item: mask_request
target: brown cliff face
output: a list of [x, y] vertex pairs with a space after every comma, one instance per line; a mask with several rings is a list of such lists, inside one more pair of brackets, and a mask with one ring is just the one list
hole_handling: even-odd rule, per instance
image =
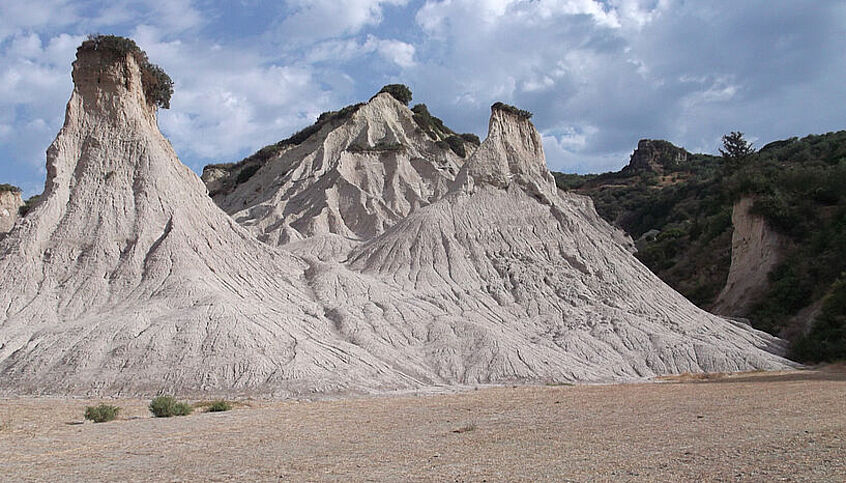
[[713, 312], [730, 316], [746, 316], [754, 305], [759, 302], [769, 285], [768, 274], [779, 264], [789, 242], [781, 235], [769, 227], [763, 218], [749, 212], [755, 200], [749, 196], [738, 201], [733, 207], [732, 218], [733, 229], [732, 236], [731, 263], [726, 283], [713, 306]]

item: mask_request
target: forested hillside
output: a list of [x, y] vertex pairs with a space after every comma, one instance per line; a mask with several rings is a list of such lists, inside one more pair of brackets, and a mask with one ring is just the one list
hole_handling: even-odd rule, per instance
[[588, 195], [593, 199], [601, 216], [627, 231], [637, 241], [637, 257], [665, 281], [700, 306], [710, 309], [725, 284], [731, 262], [732, 208], [741, 197], [753, 198], [752, 213], [765, 219], [767, 226], [788, 240], [780, 262], [770, 274], [762, 295], [745, 315], [755, 327], [791, 339], [794, 357], [806, 361], [846, 359], [846, 131], [771, 142], [759, 150], [737, 158], [692, 154], [665, 141], [641, 140], [629, 165], [619, 172], [596, 175], [555, 174], [560, 188]]

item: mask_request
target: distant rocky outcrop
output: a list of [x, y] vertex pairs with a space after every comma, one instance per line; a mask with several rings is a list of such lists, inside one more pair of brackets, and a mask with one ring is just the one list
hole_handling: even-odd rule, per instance
[[24, 205], [21, 195], [21, 190], [16, 187], [8, 185], [0, 185], [0, 239], [11, 230], [18, 218], [20, 207]]
[[686, 163], [690, 155], [685, 149], [678, 147], [667, 141], [659, 140], [641, 139], [636, 149], [631, 156], [629, 163], [624, 169], [624, 171], [652, 171], [658, 173], [678, 169]]
[[[379, 146], [402, 144], [406, 153], [424, 153], [430, 146], [411, 134], [406, 107], [388, 95], [378, 95], [349, 119], [266, 160], [245, 184], [267, 187], [282, 182], [287, 191], [270, 190], [254, 199], [238, 188], [243, 228], [213, 203], [200, 179], [181, 163], [156, 126], [156, 105], [147, 99], [137, 55], [118, 54], [82, 44], [73, 67], [74, 86], [63, 126], [47, 155], [47, 182], [41, 199], [0, 245], [0, 394], [147, 395], [162, 393], [290, 396], [363, 393], [508, 382], [622, 381], [673, 373], [788, 368], [779, 339], [699, 310], [655, 277], [619, 244], [586, 197], [559, 193], [546, 167], [539, 134], [525, 115], [494, 107], [487, 136], [451, 180], [435, 166], [442, 159], [446, 170], [459, 163], [453, 158], [418, 159], [417, 154], [383, 156]], [[277, 248], [282, 236], [265, 236], [262, 244], [251, 232], [268, 235], [286, 225], [308, 239]]]

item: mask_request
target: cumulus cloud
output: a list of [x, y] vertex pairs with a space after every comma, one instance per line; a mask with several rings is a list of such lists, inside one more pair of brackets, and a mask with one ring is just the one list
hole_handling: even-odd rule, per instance
[[[428, 0], [417, 13], [416, 20], [427, 39], [417, 46], [416, 65], [406, 71], [433, 101], [429, 104], [446, 119], [457, 119], [459, 126], [480, 131], [489, 103], [502, 99], [535, 112], [534, 121], [553, 145], [548, 150], [548, 163], [559, 170], [577, 165], [590, 172], [623, 165], [639, 137], [665, 138], [688, 147], [705, 146], [713, 153], [723, 132], [739, 129], [773, 138], [800, 135], [807, 130], [828, 130], [842, 126], [845, 116], [833, 108], [815, 112], [786, 110], [803, 98], [808, 102], [833, 96], [830, 79], [846, 75], [843, 57], [827, 51], [833, 46], [845, 47], [841, 32], [845, 8], [835, 2], [820, 2], [813, 10], [787, 3], [757, 2], [703, 4], [699, 2], [618, 0], [485, 0]], [[582, 145], [573, 145], [566, 133], [578, 126], [595, 126]], [[764, 113], [792, 112], [793, 122]], [[607, 160], [620, 154], [615, 166]]]
[[358, 33], [363, 27], [377, 25], [382, 19], [383, 10], [385, 6], [401, 6], [406, 4], [409, 0], [347, 0], [340, 2], [333, 0], [287, 0], [286, 4], [291, 11], [280, 23], [278, 31], [280, 36], [284, 41], [294, 43], [298, 45], [311, 43], [326, 39], [331, 39]]

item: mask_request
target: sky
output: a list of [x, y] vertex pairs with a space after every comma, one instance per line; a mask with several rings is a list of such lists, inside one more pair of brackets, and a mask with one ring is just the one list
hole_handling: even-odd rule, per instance
[[404, 83], [413, 90], [413, 103], [424, 103], [452, 129], [485, 137], [491, 104], [499, 100], [534, 112], [533, 122], [542, 134], [548, 165], [553, 170], [583, 173], [616, 170], [625, 165], [640, 138], [665, 139], [694, 152], [716, 153], [723, 134], [740, 130], [759, 147], [774, 140], [846, 129], [846, 1], [840, 0], [241, 0], [25, 0], [0, 0], [0, 183], [18, 184], [28, 196], [42, 192], [45, 175], [45, 151], [62, 125], [65, 106], [73, 88], [70, 72], [76, 49], [89, 33], [129, 36], [175, 80], [171, 109], [159, 111], [159, 125], [184, 163], [199, 173], [205, 164], [235, 161], [314, 122], [319, 113], [368, 99], [387, 83]]

